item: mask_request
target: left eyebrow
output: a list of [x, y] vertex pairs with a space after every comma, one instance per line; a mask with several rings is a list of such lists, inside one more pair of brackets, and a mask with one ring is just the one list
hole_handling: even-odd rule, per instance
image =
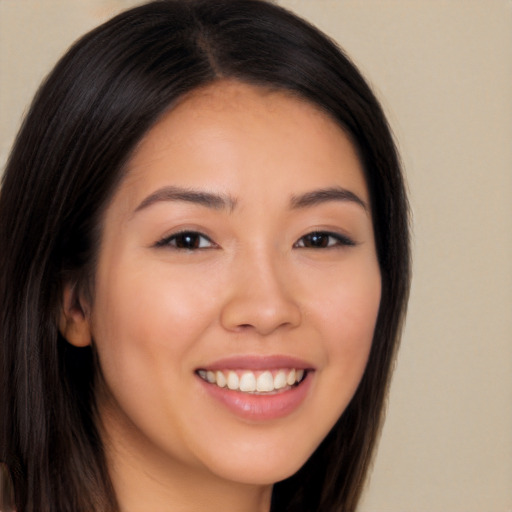
[[329, 188], [319, 189], [300, 195], [294, 195], [291, 199], [291, 209], [299, 209], [311, 207], [320, 204], [331, 201], [352, 202], [362, 207], [367, 213], [369, 210], [367, 203], [354, 193], [352, 191], [339, 187], [331, 187]]
[[227, 195], [211, 193], [203, 191], [185, 188], [169, 186], [157, 190], [144, 199], [137, 207], [134, 212], [135, 213], [159, 202], [165, 202], [169, 201], [174, 202], [188, 202], [200, 205], [212, 209], [219, 210], [223, 209], [232, 210], [236, 207], [236, 200]]

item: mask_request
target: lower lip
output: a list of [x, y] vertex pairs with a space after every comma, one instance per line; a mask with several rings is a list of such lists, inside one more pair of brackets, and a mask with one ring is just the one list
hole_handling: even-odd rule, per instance
[[267, 421], [284, 417], [298, 409], [306, 397], [312, 381], [312, 371], [308, 371], [306, 375], [299, 385], [292, 387], [291, 389], [273, 394], [251, 394], [220, 387], [214, 384], [211, 384], [198, 377], [205, 389], [212, 397], [220, 402], [234, 414], [244, 419], [254, 421]]

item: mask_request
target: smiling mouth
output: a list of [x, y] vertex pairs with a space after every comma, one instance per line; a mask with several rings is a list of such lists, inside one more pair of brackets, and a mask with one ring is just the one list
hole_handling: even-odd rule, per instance
[[243, 370], [219, 370], [215, 371], [203, 369], [197, 370], [196, 374], [203, 380], [220, 388], [224, 388], [245, 393], [266, 395], [279, 393], [290, 389], [299, 385], [306, 377], [308, 370], [291, 368], [283, 368], [283, 369], [259, 371]]

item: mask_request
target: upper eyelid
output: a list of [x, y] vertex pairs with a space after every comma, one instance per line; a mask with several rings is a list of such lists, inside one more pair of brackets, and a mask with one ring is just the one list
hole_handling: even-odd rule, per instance
[[325, 235], [333, 238], [337, 240], [341, 245], [354, 246], [358, 243], [351, 237], [345, 234], [329, 230], [318, 229], [318, 230], [309, 231], [309, 232], [303, 235], [295, 242], [294, 247], [302, 240], [306, 237], [310, 235], [317, 234]]
[[[301, 236], [293, 243], [293, 247], [296, 247], [299, 242], [309, 235], [319, 234], [331, 237], [337, 240], [342, 244], [353, 246], [357, 245], [357, 242], [351, 237], [343, 233], [338, 232], [326, 229], [314, 229]], [[159, 247], [164, 246], [169, 244], [169, 241], [178, 236], [185, 234], [193, 234], [201, 237], [207, 240], [213, 246], [219, 245], [207, 234], [197, 229], [188, 229], [184, 228], [163, 237], [156, 242], [155, 246]]]
[[217, 245], [211, 237], [200, 231], [192, 229], [183, 229], [178, 231], [177, 231], [165, 236], [158, 240], [155, 244], [156, 247], [163, 247], [170, 244], [169, 243], [172, 239], [178, 236], [186, 234], [193, 234], [201, 237], [207, 240], [213, 246]]

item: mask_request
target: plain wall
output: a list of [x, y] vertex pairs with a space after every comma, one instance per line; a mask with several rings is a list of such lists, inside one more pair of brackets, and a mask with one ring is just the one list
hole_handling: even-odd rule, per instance
[[[512, 43], [512, 2], [503, 0], [284, 0], [279, 2], [309, 19], [340, 42], [373, 85], [387, 112], [403, 156], [414, 217], [414, 275], [409, 316], [390, 395], [388, 415], [375, 465], [359, 512], [512, 512]], [[141, 2], [126, 0], [0, 0], [0, 165], [2, 169], [22, 117], [40, 80], [75, 38], [118, 11]]]

